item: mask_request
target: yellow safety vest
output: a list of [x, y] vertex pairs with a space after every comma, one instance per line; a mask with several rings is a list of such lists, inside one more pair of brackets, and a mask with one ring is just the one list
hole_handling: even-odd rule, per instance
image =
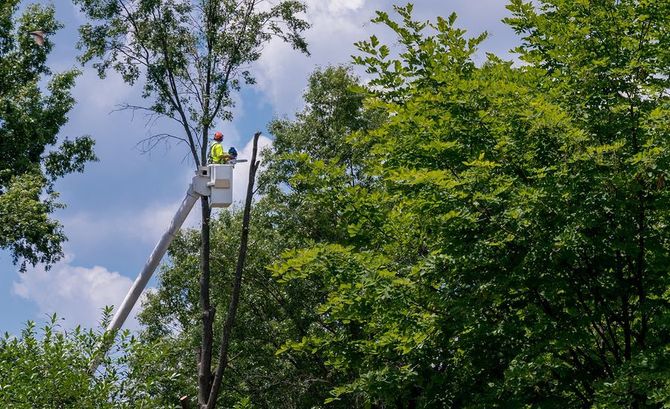
[[211, 163], [216, 164], [225, 164], [228, 160], [228, 155], [224, 152], [222, 144], [220, 142], [216, 142], [212, 145], [210, 153]]

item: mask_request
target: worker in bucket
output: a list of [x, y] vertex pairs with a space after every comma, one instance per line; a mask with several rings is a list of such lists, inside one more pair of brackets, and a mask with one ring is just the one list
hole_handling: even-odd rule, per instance
[[210, 163], [215, 164], [225, 164], [232, 159], [234, 159], [233, 155], [225, 152], [222, 145], [223, 135], [220, 131], [216, 131], [214, 135], [214, 142], [211, 147], [210, 152]]

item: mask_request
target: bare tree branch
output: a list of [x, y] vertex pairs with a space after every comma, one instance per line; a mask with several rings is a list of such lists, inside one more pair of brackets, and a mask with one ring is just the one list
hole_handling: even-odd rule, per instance
[[162, 142], [166, 143], [170, 140], [175, 140], [179, 143], [188, 143], [187, 139], [170, 134], [164, 133], [160, 133], [141, 139], [136, 145], [142, 153], [147, 153], [149, 152]]

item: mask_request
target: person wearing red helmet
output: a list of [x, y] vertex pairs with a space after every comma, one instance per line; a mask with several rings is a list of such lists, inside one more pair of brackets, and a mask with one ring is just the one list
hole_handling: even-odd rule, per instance
[[222, 145], [223, 135], [220, 131], [216, 131], [214, 135], [214, 142], [211, 147], [210, 152], [210, 163], [215, 164], [225, 164], [231, 159], [231, 155], [225, 153]]

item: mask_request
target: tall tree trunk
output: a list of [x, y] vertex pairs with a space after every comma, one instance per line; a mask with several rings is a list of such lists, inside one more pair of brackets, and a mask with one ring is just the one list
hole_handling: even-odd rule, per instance
[[259, 164], [256, 159], [257, 155], [258, 141], [260, 133], [255, 133], [253, 141], [253, 151], [250, 164], [248, 186], [245, 201], [242, 228], [240, 244], [236, 266], [235, 275], [231, 297], [223, 329], [216, 373], [212, 386], [206, 409], [214, 409], [222, 382], [224, 372], [228, 364], [228, 356], [229, 348], [232, 332], [235, 322], [241, 291], [242, 276], [247, 254], [251, 207], [256, 174]]
[[208, 198], [203, 196], [201, 200], [201, 213], [202, 217], [201, 226], [201, 251], [200, 268], [201, 272], [200, 279], [200, 304], [203, 324], [202, 341], [198, 371], [198, 402], [201, 407], [206, 406], [208, 397], [211, 391], [212, 379], [211, 366], [212, 356], [214, 310], [210, 303], [210, 265], [209, 261], [210, 253], [210, 219], [211, 211]]

